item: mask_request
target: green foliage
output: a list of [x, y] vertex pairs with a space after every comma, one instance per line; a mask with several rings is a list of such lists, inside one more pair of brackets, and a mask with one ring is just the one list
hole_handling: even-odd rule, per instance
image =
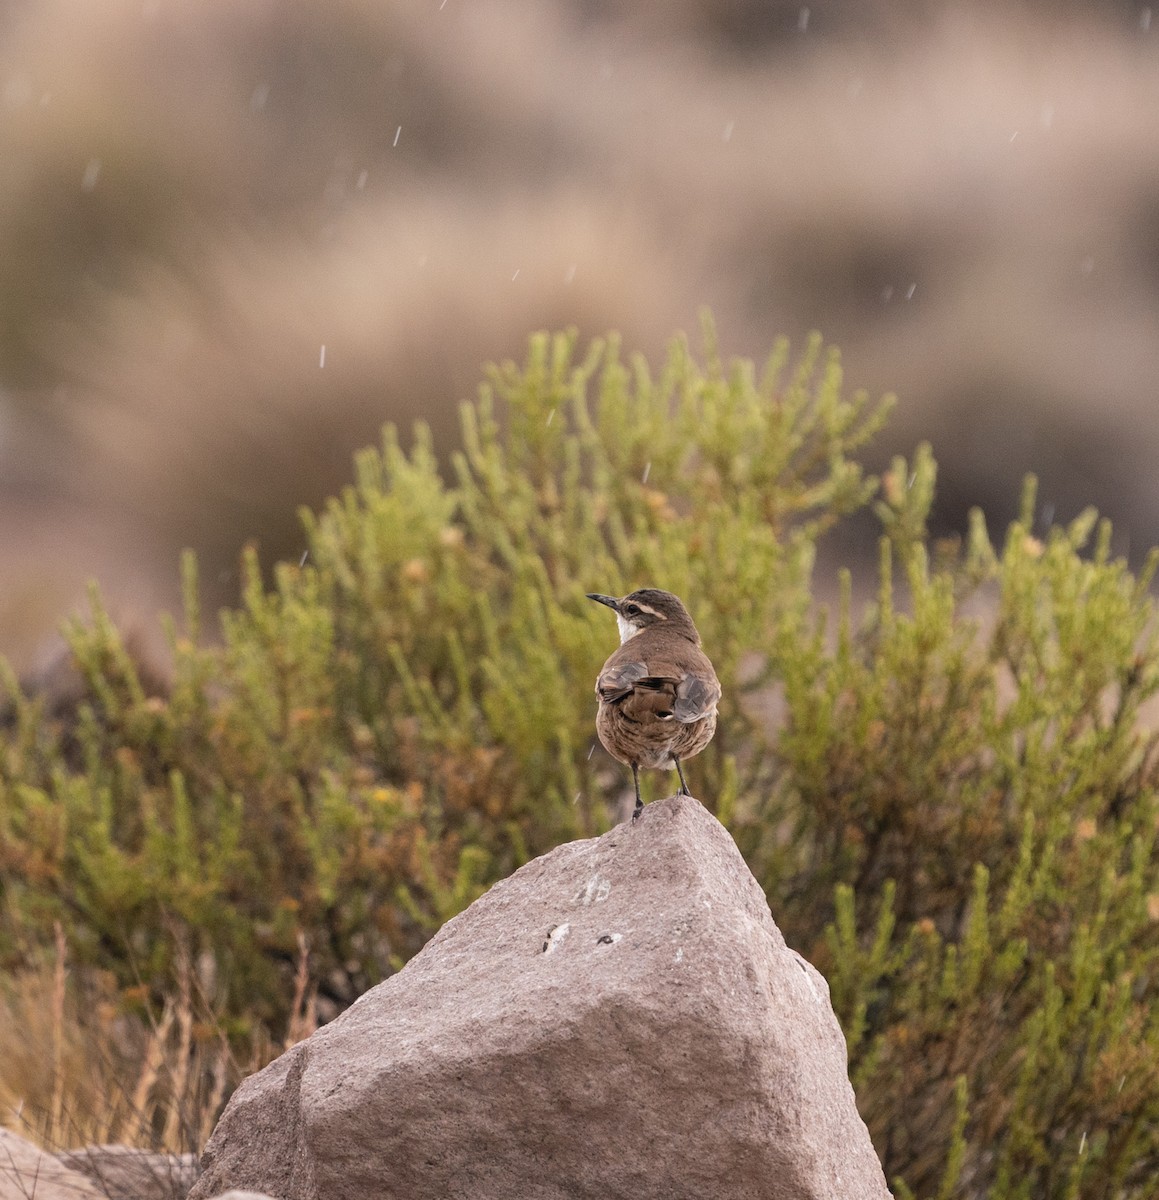
[[[758, 381], [750, 365], [722, 366], [708, 331], [708, 362], [702, 368], [678, 340], [657, 379], [642, 359], [623, 360], [613, 339], [577, 358], [573, 336], [533, 337], [525, 365], [494, 367], [476, 402], [464, 405], [462, 448], [444, 475], [421, 426], [405, 451], [393, 429], [356, 459], [356, 482], [318, 514], [305, 513], [308, 562], [278, 567], [267, 589], [253, 551], [244, 555], [241, 606], [222, 615], [220, 645], [202, 645], [195, 566], [185, 559], [185, 623], [170, 623], [171, 676], [165, 688], [150, 686], [93, 592], [91, 620], [69, 624], [67, 636], [83, 686], [62, 712], [7, 680], [8, 710], [0, 757], [0, 958], [9, 965], [32, 961], [56, 918], [66, 925], [75, 954], [163, 996], [175, 977], [173, 928], [189, 930], [195, 959], [213, 961], [213, 1007], [235, 1032], [284, 1026], [299, 937], [305, 933], [324, 1012], [334, 1010], [408, 959], [444, 920], [515, 866], [563, 840], [607, 829], [629, 781], [594, 748], [592, 682], [616, 635], [583, 595], [647, 579], [681, 590], [702, 620], [734, 698], [766, 688], [772, 663], [739, 680], [744, 646], [757, 645], [787, 605], [804, 612], [815, 535], [869, 498], [873, 486], [847, 454], [879, 425], [882, 408], [842, 398], [839, 360], [815, 339], [792, 369], [781, 344]], [[755, 778], [772, 779], [771, 731], [737, 706], [699, 766], [702, 792], [736, 794]]]
[[[703, 365], [677, 340], [658, 374], [608, 340], [577, 356], [573, 337], [536, 335], [523, 366], [497, 366], [462, 418], [462, 451], [441, 467], [422, 428], [407, 451], [394, 431], [357, 458], [355, 482], [321, 512], [304, 514], [308, 562], [277, 567], [269, 588], [248, 552], [240, 608], [223, 615], [220, 645], [202, 642], [194, 565], [187, 559], [185, 621], [171, 624], [172, 673], [164, 688], [151, 684], [94, 597], [92, 618], [67, 630], [83, 687], [63, 708], [0, 677], [8, 701], [0, 745], [0, 962], [15, 967], [38, 961], [60, 921], [73, 957], [117, 978], [125, 995], [160, 1006], [196, 962], [199, 998], [238, 1045], [264, 1032], [276, 1041], [316, 992], [323, 1017], [408, 959], [440, 924], [518, 864], [568, 838], [599, 833], [623, 812], [631, 781], [594, 746], [592, 681], [616, 634], [583, 595], [652, 583], [686, 599], [725, 687], [717, 738], [690, 766], [690, 782], [731, 828], [787, 936], [825, 970], [847, 1037], [858, 1100], [899, 1195], [938, 1200], [972, 1197], [1149, 1197], [1159, 1191], [1159, 886], [1155, 740], [1145, 716], [1159, 686], [1159, 654], [1149, 587], [1154, 561], [1137, 577], [1109, 553], [1109, 529], [1091, 515], [1035, 536], [1033, 486], [999, 549], [977, 513], [963, 543], [932, 544], [925, 530], [937, 474], [929, 448], [893, 463], [877, 486], [852, 457], [881, 424], [886, 406], [843, 397], [839, 359], [814, 339], [794, 363], [780, 344], [764, 368], [720, 362], [709, 328]], [[857, 616], [844, 575], [834, 615], [813, 603], [816, 543], [834, 522], [872, 503], [883, 530], [875, 601]]]
[[[1155, 556], [1138, 579], [1108, 553], [1110, 530], [1088, 513], [1041, 541], [1032, 534], [1033, 486], [1028, 486], [1021, 520], [1012, 526], [999, 556], [976, 515], [968, 542], [931, 571], [917, 514], [883, 513], [888, 527], [910, 531], [897, 548], [884, 541], [879, 598], [856, 632], [845, 599], [832, 650], [819, 623], [782, 658], [789, 715], [779, 743], [785, 770], [778, 788], [737, 832], [791, 941], [813, 947], [848, 1035], [854, 1085], [900, 1195], [929, 1197], [1152, 1197], [1159, 1186], [1159, 1021], [1156, 1017], [1159, 916], [1155, 734], [1139, 718], [1159, 687], [1159, 655], [1149, 587]], [[895, 504], [928, 504], [930, 459], [917, 464], [918, 502], [895, 491]], [[905, 610], [895, 603], [890, 571], [895, 548], [905, 562]], [[819, 915], [832, 895], [834, 913], [818, 943]], [[981, 608], [981, 620], [963, 616], [968, 603]]]

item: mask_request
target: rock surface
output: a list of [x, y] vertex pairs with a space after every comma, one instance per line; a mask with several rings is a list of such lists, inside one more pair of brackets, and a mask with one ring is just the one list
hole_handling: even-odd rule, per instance
[[264, 1193], [234, 1189], [215, 1198], [215, 1200], [274, 1200], [274, 1198], [270, 1197]]
[[0, 1128], [0, 1200], [102, 1200], [102, 1195], [84, 1175], [68, 1168], [54, 1157], [7, 1129]]
[[183, 1200], [196, 1180], [198, 1173], [197, 1161], [193, 1155], [170, 1155], [117, 1145], [93, 1145], [56, 1154], [56, 1158], [67, 1167], [88, 1177], [101, 1194], [111, 1200]]
[[647, 806], [640, 820], [595, 839], [566, 844], [515, 872], [445, 926], [402, 972], [367, 993], [343, 1015], [245, 1082], [232, 1099], [203, 1155], [204, 1172], [190, 1199], [205, 1200], [233, 1188], [259, 1189], [286, 1200], [432, 1199], [557, 1200], [603, 1197], [758, 1200], [876, 1200], [890, 1195], [847, 1077], [845, 1044], [822, 975], [784, 943], [761, 892], [726, 830], [692, 797], [678, 796]]

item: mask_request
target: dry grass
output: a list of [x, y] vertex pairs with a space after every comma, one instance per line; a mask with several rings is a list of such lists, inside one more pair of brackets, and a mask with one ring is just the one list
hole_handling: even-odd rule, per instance
[[58, 922], [53, 960], [0, 982], [0, 1123], [48, 1150], [114, 1144], [176, 1154], [201, 1150], [231, 1090], [243, 1077], [317, 1029], [316, 991], [309, 983], [309, 956], [305, 938], [300, 939], [292, 1020], [283, 1046], [266, 1037], [256, 1038], [241, 1062], [207, 1007], [191, 956], [182, 956], [177, 993], [166, 998], [154, 1018], [141, 1011], [134, 996], [120, 993], [107, 978], [71, 967], [64, 932]]

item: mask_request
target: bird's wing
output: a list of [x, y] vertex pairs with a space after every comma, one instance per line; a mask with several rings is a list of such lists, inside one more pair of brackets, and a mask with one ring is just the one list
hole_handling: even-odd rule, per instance
[[690, 672], [673, 663], [630, 661], [606, 667], [597, 681], [596, 691], [606, 703], [623, 703], [627, 715], [638, 718], [648, 715], [690, 724], [711, 713], [721, 696], [721, 688], [709, 665], [707, 672]]
[[673, 710], [675, 719], [683, 723], [690, 723], [699, 720], [714, 710], [721, 697], [722, 691], [719, 683], [714, 674], [687, 673], [677, 684]]
[[599, 676], [596, 683], [596, 691], [602, 700], [608, 703], [613, 703], [626, 697], [639, 682], [648, 675], [648, 665], [639, 661], [625, 661], [606, 666]]

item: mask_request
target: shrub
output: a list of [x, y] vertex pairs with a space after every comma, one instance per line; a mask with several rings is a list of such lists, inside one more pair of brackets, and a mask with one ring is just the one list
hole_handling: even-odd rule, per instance
[[[306, 1010], [326, 1018], [410, 957], [446, 918], [523, 861], [566, 839], [601, 832], [624, 810], [631, 779], [594, 748], [592, 681], [615, 636], [583, 594], [655, 583], [685, 597], [718, 669], [726, 696], [716, 740], [689, 768], [692, 785], [733, 831], [787, 936], [825, 969], [848, 1040], [859, 1102], [899, 1194], [927, 1197], [1151, 1196], [1159, 1183], [1159, 1039], [1154, 1007], [1159, 898], [1154, 738], [1139, 717], [1159, 682], [1147, 567], [1139, 578], [1109, 554], [1109, 530], [1088, 515], [1036, 538], [1032, 487], [999, 553], [977, 514], [962, 544], [931, 545], [925, 530], [936, 474], [928, 449], [893, 465], [878, 487], [852, 457], [883, 421], [886, 405], [843, 396], [839, 358], [814, 339], [795, 363], [780, 344], [763, 369], [720, 362], [709, 329], [703, 366], [678, 339], [658, 375], [608, 339], [577, 358], [574, 337], [536, 335], [523, 366], [496, 367], [463, 415], [461, 452], [442, 469], [421, 427], [408, 451], [388, 428], [381, 448], [358, 455], [355, 483], [318, 514], [305, 513], [308, 561], [278, 566], [267, 588], [252, 550], [245, 555], [242, 605], [223, 615], [219, 645], [201, 638], [194, 563], [187, 558], [185, 617], [171, 624], [172, 672], [165, 688], [152, 684], [99, 604], [67, 633], [83, 686], [63, 711], [7, 678], [8, 712], [0, 753], [0, 957], [11, 968], [36, 962], [61, 924], [74, 958], [116, 978], [124, 996], [159, 1010], [184, 986], [235, 1044], [282, 1040]], [[847, 576], [835, 618], [813, 604], [811, 577], [818, 539], [877, 495], [882, 570], [876, 603], [855, 621]]]
[[[1154, 555], [1139, 578], [1109, 555], [1110, 528], [1087, 513], [1042, 541], [1032, 535], [1032, 486], [998, 556], [977, 516], [965, 547], [932, 571], [921, 539], [884, 544], [880, 598], [856, 631], [844, 604], [832, 651], [816, 627], [782, 658], [789, 715], [778, 746], [785, 765], [780, 787], [737, 832], [787, 930], [826, 971], [847, 1037], [860, 1104], [901, 1197], [1152, 1197], [1159, 1188], [1159, 1022], [1156, 1017], [1159, 916], [1155, 734], [1139, 722], [1141, 709], [1159, 687], [1159, 661], [1150, 585]], [[894, 550], [906, 568], [906, 611], [896, 608], [889, 583]], [[986, 618], [972, 621], [962, 615], [967, 596], [984, 583]], [[916, 474], [933, 476], [927, 459]]]
[[[408, 959], [442, 922], [519, 863], [565, 839], [607, 828], [608, 798], [626, 789], [625, 772], [594, 756], [592, 681], [615, 636], [583, 594], [647, 578], [678, 584], [710, 631], [719, 666], [735, 697], [765, 687], [769, 666], [740, 681], [743, 649], [775, 626], [785, 605], [804, 606], [815, 533], [868, 498], [870, 485], [846, 455], [878, 421], [863, 399], [841, 400], [838, 360], [814, 342], [787, 381], [783, 346], [758, 384], [749, 367], [700, 369], [679, 341], [656, 381], [641, 359], [624, 365], [613, 340], [575, 362], [573, 337], [533, 338], [526, 366], [494, 369], [477, 402], [463, 407], [463, 449], [445, 480], [421, 427], [408, 453], [388, 428], [382, 448], [358, 455], [355, 484], [319, 514], [305, 514], [309, 561], [275, 568], [273, 588], [264, 587], [255, 553], [245, 554], [242, 606], [222, 615], [221, 645], [201, 645], [194, 564], [187, 557], [185, 622], [171, 626], [172, 677], [167, 689], [150, 688], [94, 592], [92, 620], [67, 629], [83, 692], [62, 721], [9, 681], [11, 708], [0, 773], [5, 880], [0, 955], [17, 962], [61, 919], [80, 958], [112, 967], [129, 987], [142, 980], [167, 991], [175, 977], [174, 927], [188, 932], [193, 960], [212, 957], [214, 998], [225, 1019], [281, 1026], [299, 933], [305, 933], [324, 1004], [340, 1005]], [[700, 769], [704, 794], [736, 795], [735, 748], [744, 748], [746, 778], [772, 777], [767, 729], [736, 705]]]

